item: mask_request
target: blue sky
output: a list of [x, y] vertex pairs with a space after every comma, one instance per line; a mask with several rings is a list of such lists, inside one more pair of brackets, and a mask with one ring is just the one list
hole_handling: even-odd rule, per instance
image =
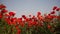
[[60, 0], [0, 0], [0, 3], [2, 3], [6, 5], [8, 10], [11, 11], [15, 11], [16, 13], [17, 18], [18, 17], [22, 17], [20, 16], [24, 14], [27, 16], [30, 14], [35, 15], [36, 15], [36, 14], [39, 10], [42, 14], [47, 13], [49, 13], [52, 9], [53, 6], [57, 6], [60, 7]]

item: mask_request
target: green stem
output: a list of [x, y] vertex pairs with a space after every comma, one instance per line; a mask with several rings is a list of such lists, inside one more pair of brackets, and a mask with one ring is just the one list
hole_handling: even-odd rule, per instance
[[29, 33], [30, 31], [30, 34], [32, 34], [31, 29], [30, 29]]
[[27, 29], [26, 34], [30, 34], [29, 33]]

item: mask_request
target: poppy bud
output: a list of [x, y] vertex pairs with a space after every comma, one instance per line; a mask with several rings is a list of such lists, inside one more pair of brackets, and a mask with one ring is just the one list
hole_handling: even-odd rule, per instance
[[53, 10], [57, 9], [57, 6], [55, 6], [54, 5]]

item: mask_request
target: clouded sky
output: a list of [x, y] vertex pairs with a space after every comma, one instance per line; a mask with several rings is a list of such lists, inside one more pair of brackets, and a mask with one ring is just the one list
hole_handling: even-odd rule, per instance
[[16, 12], [16, 16], [19, 17], [24, 14], [26, 15], [26, 16], [30, 14], [35, 15], [37, 15], [35, 14], [39, 11], [43, 13], [41, 14], [48, 13], [52, 10], [53, 5], [54, 6], [56, 6], [60, 7], [60, 0], [0, 0], [0, 3], [2, 3], [6, 5], [8, 10], [11, 11], [15, 11]]

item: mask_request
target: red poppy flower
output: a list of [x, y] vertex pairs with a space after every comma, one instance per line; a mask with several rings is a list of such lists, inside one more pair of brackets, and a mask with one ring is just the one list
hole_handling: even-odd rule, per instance
[[15, 26], [16, 30], [18, 30], [20, 28], [17, 26]]
[[11, 18], [12, 23], [14, 20], [15, 22], [17, 18]]
[[16, 34], [21, 34], [21, 30], [19, 29], [18, 29]]
[[47, 25], [48, 29], [51, 29], [51, 25]]
[[3, 17], [0, 11], [0, 19]]
[[17, 33], [15, 34], [20, 34], [21, 32], [21, 31], [18, 26], [15, 26], [15, 27], [17, 31]]
[[9, 12], [8, 11], [4, 9], [5, 10], [0, 11], [3, 13]]
[[22, 22], [22, 18], [18, 18], [17, 21], [18, 22]]
[[55, 11], [52, 11], [51, 14], [55, 14]]
[[2, 4], [0, 4], [0, 9], [5, 8], [6, 8], [6, 6]]
[[38, 18], [39, 20], [43, 21], [44, 17], [43, 19], [43, 16], [39, 15]]
[[11, 21], [7, 21], [8, 25], [12, 25], [12, 22]]
[[21, 21], [20, 26], [24, 27], [26, 25], [24, 24], [26, 23], [22, 22]]
[[16, 14], [13, 12], [9, 12], [10, 17], [11, 16], [14, 16]]
[[38, 25], [38, 23], [34, 21], [32, 24], [36, 26]]
[[56, 11], [59, 11], [60, 9], [60, 8], [57, 8]]
[[55, 6], [54, 5], [53, 10], [56, 10], [57, 8], [57, 6]]
[[10, 18], [5, 18], [6, 22], [10, 25], [16, 25], [16, 18], [12, 18], [8, 19]]
[[25, 19], [26, 19], [26, 16], [24, 15], [21, 16]]
[[8, 25], [12, 25], [12, 22], [8, 20], [9, 21], [6, 21]]
[[12, 24], [9, 18], [5, 18], [5, 22], [6, 21], [8, 25], [12, 25]]
[[11, 22], [14, 26], [15, 24], [16, 26], [17, 18], [11, 18]]
[[33, 24], [32, 23], [34, 22], [30, 21], [28, 23], [28, 27], [32, 27]]
[[37, 12], [37, 15], [41, 15], [41, 12]]
[[54, 18], [50, 15], [48, 15], [47, 18], [51, 19]]
[[18, 18], [17, 21], [20, 26], [24, 27], [25, 24], [22, 20], [22, 18]]
[[0, 20], [2, 17], [2, 15], [0, 15]]

